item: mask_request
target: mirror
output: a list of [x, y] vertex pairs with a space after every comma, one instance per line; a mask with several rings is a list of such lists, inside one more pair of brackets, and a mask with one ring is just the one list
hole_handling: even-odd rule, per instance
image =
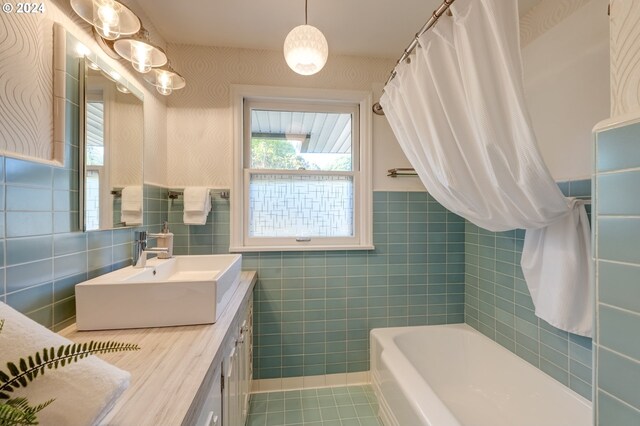
[[114, 76], [112, 72], [102, 69], [96, 64], [85, 58], [81, 63], [84, 68], [84, 84], [80, 83], [84, 90], [84, 142], [81, 146], [84, 162], [84, 226], [86, 231], [142, 225], [143, 139], [143, 101], [134, 94]]
[[86, 231], [101, 230], [143, 225], [143, 137], [144, 121], [142, 92], [118, 73], [101, 58], [68, 33], [66, 37], [66, 67], [74, 67], [77, 71], [79, 118], [76, 129], [65, 129], [79, 134], [79, 181], [80, 228]]

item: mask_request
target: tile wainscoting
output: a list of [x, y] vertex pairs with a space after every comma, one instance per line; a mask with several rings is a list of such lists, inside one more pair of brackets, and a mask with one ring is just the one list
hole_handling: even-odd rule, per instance
[[[78, 182], [76, 170], [10, 158], [0, 157], [0, 215], [2, 227], [0, 231], [0, 299], [46, 327], [56, 330], [64, 328], [75, 320], [75, 303], [74, 288], [76, 284], [131, 264], [134, 231], [141, 228], [128, 228], [103, 231], [80, 232], [78, 216]], [[145, 184], [145, 220], [149, 225], [145, 228], [155, 232], [160, 231], [162, 217], [166, 217], [166, 189]]]
[[[277, 252], [243, 253], [243, 268], [259, 271], [254, 301], [255, 317], [254, 379], [270, 379], [360, 372], [369, 370], [369, 330], [378, 327], [454, 323], [464, 322], [464, 220], [447, 211], [428, 194], [421, 192], [374, 192], [374, 243], [377, 249], [369, 251]], [[204, 254], [229, 252], [229, 202], [216, 197], [206, 225], [188, 226], [182, 223], [182, 203], [180, 199], [171, 202], [169, 208], [170, 229], [174, 232], [175, 254]]]
[[595, 251], [597, 284], [596, 299], [597, 324], [596, 349], [597, 378], [596, 397], [597, 420], [599, 425], [640, 425], [640, 393], [637, 386], [640, 381], [640, 227], [640, 198], [637, 193], [640, 186], [640, 123], [626, 124], [598, 133], [596, 143], [596, 174], [594, 187], [596, 191], [595, 220]]
[[[497, 233], [484, 230], [467, 221], [465, 236], [465, 322], [586, 398], [591, 399], [592, 385], [592, 346], [591, 339], [561, 331], [535, 316], [533, 303], [520, 266], [520, 261], [524, 239], [524, 229]], [[591, 193], [591, 180], [582, 180], [558, 183], [565, 196], [588, 198]]]

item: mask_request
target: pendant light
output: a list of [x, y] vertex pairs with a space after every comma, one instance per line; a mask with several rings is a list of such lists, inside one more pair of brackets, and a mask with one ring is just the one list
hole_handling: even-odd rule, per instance
[[71, 7], [81, 18], [93, 26], [102, 38], [109, 40], [114, 40], [122, 36], [126, 36], [134, 34], [139, 31], [141, 26], [139, 18], [128, 8], [121, 3], [115, 0], [70, 0]]
[[131, 62], [135, 70], [141, 73], [148, 73], [153, 68], [162, 66], [167, 63], [167, 57], [164, 51], [159, 47], [152, 44], [150, 40], [149, 33], [146, 29], [142, 28], [139, 32], [132, 36], [116, 40], [113, 45], [114, 50], [123, 58]]
[[320, 71], [324, 66], [327, 60], [328, 54], [328, 44], [322, 32], [315, 27], [307, 24], [307, 0], [305, 0], [305, 24], [296, 27], [291, 30], [284, 41], [284, 53], [285, 59], [289, 67], [295, 72], [302, 75], [312, 75]]
[[149, 73], [144, 76], [144, 79], [149, 83], [155, 86], [159, 93], [166, 96], [170, 95], [174, 90], [183, 89], [186, 85], [186, 80], [179, 74], [168, 64], [159, 68], [155, 68]]

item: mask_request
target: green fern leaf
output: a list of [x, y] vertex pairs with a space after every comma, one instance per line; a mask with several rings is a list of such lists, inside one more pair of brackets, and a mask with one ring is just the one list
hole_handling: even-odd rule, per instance
[[35, 362], [33, 357], [29, 357], [29, 364], [22, 358], [19, 363], [20, 369], [12, 362], [7, 363], [7, 368], [11, 376], [0, 370], [0, 399], [8, 399], [8, 394], [12, 392], [14, 388], [25, 387], [39, 374], [44, 374], [46, 368], [58, 368], [81, 359], [90, 355], [102, 353], [108, 353], [118, 351], [128, 351], [139, 350], [138, 345], [116, 342], [92, 342], [87, 345], [72, 344], [60, 346], [57, 351], [53, 348], [43, 350], [43, 359], [36, 355]]
[[14, 363], [10, 362], [8, 362], [7, 365], [7, 367], [10, 373], [15, 376], [19, 374], [20, 372], [18, 368], [16, 367]]
[[51, 404], [54, 400], [52, 399], [36, 406], [32, 407], [26, 398], [16, 398], [1, 402], [0, 400], [0, 425], [34, 425], [38, 424], [37, 418], [36, 414]]
[[36, 414], [54, 401], [52, 400], [47, 401], [34, 407], [30, 406], [26, 398], [15, 398], [0, 403], [0, 425], [4, 426], [23, 425], [37, 425], [38, 423]]

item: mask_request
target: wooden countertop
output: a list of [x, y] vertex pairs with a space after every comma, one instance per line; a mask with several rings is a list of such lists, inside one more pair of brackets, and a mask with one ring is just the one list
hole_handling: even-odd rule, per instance
[[144, 425], [163, 426], [183, 424], [183, 420], [192, 414], [189, 410], [210, 367], [222, 360], [223, 354], [220, 349], [226, 338], [231, 335], [230, 326], [240, 313], [240, 308], [249, 298], [255, 284], [257, 275], [255, 271], [246, 271], [241, 273], [240, 285], [216, 324], [206, 325], [137, 329], [94, 331], [77, 331], [75, 325], [70, 326], [59, 333], [76, 342], [83, 342], [93, 340], [112, 340], [138, 344], [141, 349], [137, 351], [100, 355], [100, 357], [118, 367], [131, 373], [131, 384], [100, 424], [121, 426]]

